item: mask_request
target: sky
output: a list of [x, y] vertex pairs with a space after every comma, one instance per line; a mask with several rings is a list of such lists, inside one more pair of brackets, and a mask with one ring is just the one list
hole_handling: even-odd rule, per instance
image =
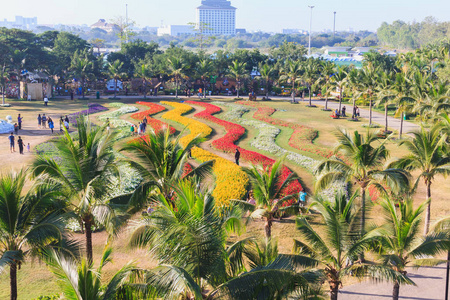
[[[254, 31], [279, 32], [284, 28], [309, 29], [310, 13], [309, 5], [313, 5], [312, 31], [331, 30], [333, 26], [333, 12], [336, 11], [336, 30], [340, 31], [350, 29], [375, 31], [384, 21], [389, 23], [399, 19], [408, 22], [421, 21], [428, 16], [433, 16], [440, 21], [450, 21], [450, 0], [444, 0], [357, 0], [231, 0], [232, 5], [238, 8], [236, 18], [236, 27]], [[162, 22], [166, 25], [184, 25], [195, 20], [195, 8], [200, 4], [201, 0], [49, 0], [23, 0], [19, 1], [9, 0], [4, 0], [0, 6], [0, 20], [6, 19], [11, 22], [16, 15], [38, 18], [38, 24], [84, 24], [91, 25], [101, 18], [108, 20], [120, 15], [125, 15], [125, 5], [128, 4], [128, 14], [130, 19], [134, 20], [139, 27], [150, 26], [159, 26]]]

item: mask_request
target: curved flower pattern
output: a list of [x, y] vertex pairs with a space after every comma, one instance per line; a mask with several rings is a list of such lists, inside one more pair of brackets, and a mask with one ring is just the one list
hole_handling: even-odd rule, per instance
[[136, 105], [137, 104], [142, 105], [149, 107], [149, 109], [144, 111], [135, 113], [136, 114], [131, 115], [131, 118], [138, 120], [143, 120], [145, 116], [146, 118], [147, 116], [147, 124], [149, 125], [157, 132], [165, 128], [170, 127], [170, 133], [173, 134], [176, 132], [175, 128], [174, 128], [170, 126], [166, 123], [152, 117], [150, 116], [161, 112], [167, 109], [163, 106], [155, 103], [140, 101], [136, 102]]
[[[215, 198], [218, 205], [229, 205], [231, 199], [242, 199], [246, 192], [246, 188], [248, 184], [248, 176], [235, 164], [210, 152], [195, 146], [191, 152], [192, 157], [202, 162], [214, 160], [213, 171], [216, 178], [216, 186], [212, 194]], [[182, 115], [192, 110], [191, 106], [185, 104], [173, 102], [161, 102], [161, 103], [175, 108], [165, 114], [161, 117], [180, 123], [188, 128], [190, 133], [179, 140], [184, 146], [197, 136], [206, 137], [211, 134], [212, 130], [210, 127], [203, 123], [183, 116]]]

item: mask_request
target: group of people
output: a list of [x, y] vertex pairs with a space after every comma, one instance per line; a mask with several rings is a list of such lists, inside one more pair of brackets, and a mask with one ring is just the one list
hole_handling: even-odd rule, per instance
[[[51, 131], [53, 135], [54, 132], [55, 124], [52, 118], [49, 115], [48, 117], [44, 114], [38, 114], [37, 120], [38, 122], [38, 128], [46, 129], [48, 127]], [[59, 120], [60, 124], [60, 131], [63, 131], [63, 127], [65, 127], [68, 131], [69, 129], [69, 124], [70, 122], [68, 116], [66, 115], [64, 119], [62, 115]]]
[[147, 117], [144, 117], [141, 123], [140, 121], [138, 125], [135, 125], [133, 124], [130, 129], [132, 135], [140, 135], [145, 134], [148, 122]]
[[[10, 144], [10, 149], [11, 153], [16, 152], [15, 149], [15, 143], [16, 143], [14, 134], [12, 131], [9, 137], [8, 137]], [[23, 155], [24, 153], [24, 142], [20, 135], [19, 137], [18, 135], [17, 144], [19, 149], [19, 153]], [[27, 151], [30, 152], [30, 143], [28, 143], [27, 146]]]
[[[343, 117], [347, 117], [346, 112], [346, 106], [343, 106], [340, 112], [338, 108], [337, 107], [333, 114], [333, 117], [336, 118]], [[359, 107], [355, 105], [353, 108], [352, 119], [355, 119], [360, 116], [360, 111]]]

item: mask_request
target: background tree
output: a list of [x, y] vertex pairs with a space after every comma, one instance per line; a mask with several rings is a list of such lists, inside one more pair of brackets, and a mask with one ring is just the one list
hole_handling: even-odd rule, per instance
[[258, 68], [261, 77], [264, 81], [266, 94], [266, 98], [268, 101], [269, 97], [269, 87], [270, 81], [274, 79], [276, 69], [273, 66], [266, 63], [262, 64], [261, 62]]
[[86, 91], [85, 84], [87, 79], [93, 75], [93, 65], [92, 61], [90, 61], [86, 52], [85, 51], [80, 53], [77, 50], [73, 56], [71, 64], [70, 69], [71, 72], [74, 77], [81, 81], [82, 97], [83, 100], [85, 97], [85, 89]]
[[330, 80], [336, 70], [336, 68], [335, 64], [327, 61], [322, 61], [321, 63], [322, 65], [320, 69], [321, 69], [320, 76], [320, 81], [323, 85], [325, 98], [325, 105], [324, 110], [326, 111], [330, 110], [328, 108], [328, 100], [330, 92], [330, 88], [331, 84]]
[[338, 66], [337, 69], [336, 73], [331, 77], [331, 85], [335, 87], [339, 90], [339, 112], [341, 112], [341, 108], [343, 93], [344, 88], [347, 84], [348, 78], [347, 80], [348, 70], [344, 67]]
[[5, 105], [6, 85], [11, 76], [9, 70], [9, 68], [5, 65], [7, 64], [3, 64], [2, 68], [0, 70], [0, 82], [2, 94], [2, 105], [5, 106]]
[[127, 75], [122, 71], [123, 66], [123, 62], [121, 62], [118, 60], [117, 60], [112, 63], [108, 63], [107, 71], [110, 78], [112, 78], [114, 81], [114, 98], [116, 98], [117, 94], [117, 84], [119, 80], [125, 76]]
[[299, 80], [301, 78], [302, 70], [302, 66], [300, 61], [297, 61], [287, 60], [282, 68], [281, 73], [280, 80], [283, 81], [287, 81], [289, 80], [292, 85], [292, 100], [294, 103], [296, 94], [295, 87], [295, 82]]
[[196, 73], [198, 77], [199, 75], [203, 84], [203, 90], [204, 98], [206, 98], [206, 90], [207, 84], [209, 79], [212, 74], [212, 64], [211, 60], [207, 59], [201, 59], [197, 64], [196, 69]]
[[236, 60], [234, 60], [229, 67], [229, 71], [231, 75], [235, 78], [236, 82], [237, 99], [238, 97], [239, 99], [239, 92], [241, 85], [242, 81], [247, 75], [247, 71], [246, 69], [247, 63], [243, 62], [239, 62]]
[[308, 88], [309, 96], [309, 107], [312, 107], [312, 101], [311, 103], [312, 95], [312, 88], [313, 86], [319, 78], [320, 77], [321, 67], [320, 61], [313, 58], [309, 58], [304, 64], [303, 67], [303, 73], [302, 77]]
[[135, 76], [140, 78], [142, 79], [143, 87], [143, 91], [144, 99], [146, 99], [147, 89], [147, 84], [149, 80], [153, 77], [154, 73], [151, 65], [145, 64], [146, 63], [142, 63], [136, 67], [136, 69]]
[[183, 62], [179, 58], [175, 57], [172, 57], [167, 59], [169, 72], [169, 75], [173, 77], [174, 80], [176, 85], [175, 94], [176, 98], [178, 98], [178, 89], [180, 82], [183, 78], [186, 78], [185, 70], [185, 66]]

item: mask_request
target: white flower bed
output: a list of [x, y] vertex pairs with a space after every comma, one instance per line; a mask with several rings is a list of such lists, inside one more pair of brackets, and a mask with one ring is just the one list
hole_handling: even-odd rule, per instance
[[139, 110], [137, 107], [128, 105], [122, 105], [120, 108], [111, 112], [106, 113], [98, 117], [100, 121], [101, 120], [106, 120], [107, 118], [111, 119], [118, 118], [123, 115], [130, 113], [135, 112]]

